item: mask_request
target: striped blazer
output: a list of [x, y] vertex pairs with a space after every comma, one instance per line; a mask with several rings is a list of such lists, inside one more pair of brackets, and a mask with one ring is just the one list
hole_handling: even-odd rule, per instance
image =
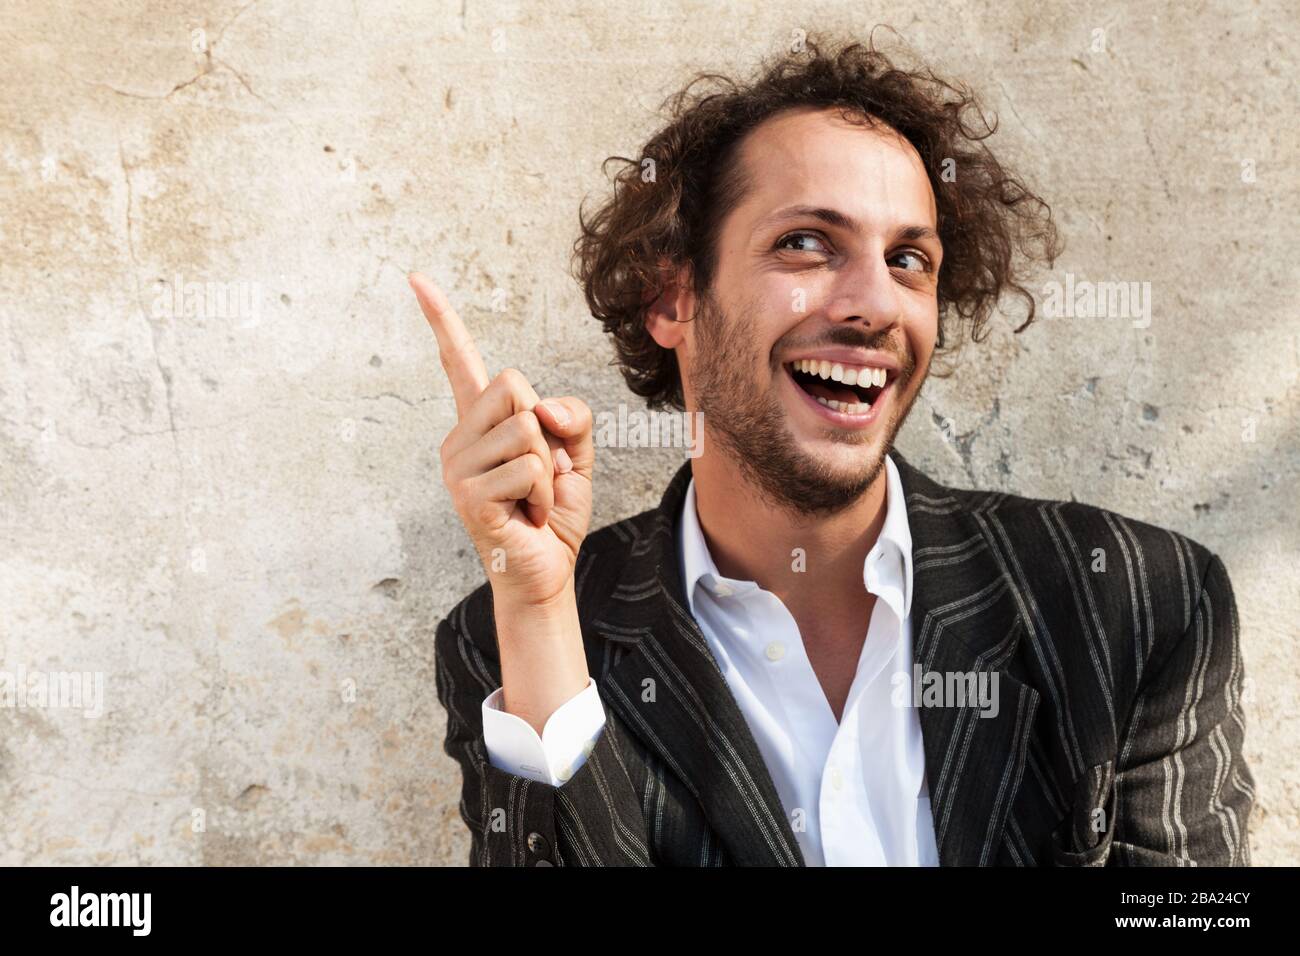
[[[919, 713], [940, 865], [1249, 865], [1247, 826], [1255, 785], [1244, 759], [1243, 672], [1233, 591], [1220, 558], [1186, 537], [1091, 506], [942, 487], [892, 453], [901, 476], [914, 550], [914, 663], [942, 674], [988, 674], [1000, 706], [921, 706]], [[583, 767], [557, 788], [490, 766], [483, 738], [480, 703], [501, 683], [491, 593], [487, 583], [462, 600], [436, 627], [436, 685], [447, 716], [445, 748], [463, 772], [459, 813], [471, 832], [470, 865], [805, 865], [793, 831], [749, 727], [688, 608], [677, 558], [676, 521], [691, 474], [686, 462], [670, 483], [658, 507], [590, 533], [579, 552], [575, 581], [587, 663], [606, 709], [606, 725]]]

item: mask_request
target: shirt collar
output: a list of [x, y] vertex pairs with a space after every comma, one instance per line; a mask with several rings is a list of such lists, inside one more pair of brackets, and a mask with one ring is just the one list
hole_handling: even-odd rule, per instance
[[[888, 603], [901, 621], [910, 614], [913, 581], [912, 542], [901, 479], [893, 460], [887, 455], [885, 459], [886, 483], [886, 515], [881, 531], [864, 564], [864, 583], [869, 591]], [[756, 583], [724, 578], [719, 572], [708, 549], [698, 517], [693, 476], [686, 491], [681, 515], [679, 519], [678, 554], [684, 577], [685, 590], [692, 615], [697, 617], [695, 591], [698, 583], [721, 597], [757, 588]]]

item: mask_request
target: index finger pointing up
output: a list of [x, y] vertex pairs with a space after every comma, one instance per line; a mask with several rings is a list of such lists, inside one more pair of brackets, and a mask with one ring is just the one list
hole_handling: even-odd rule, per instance
[[442, 365], [450, 381], [459, 416], [463, 416], [486, 388], [490, 381], [487, 370], [472, 338], [462, 321], [441, 290], [428, 278], [417, 272], [412, 272], [408, 279], [424, 314], [437, 339]]

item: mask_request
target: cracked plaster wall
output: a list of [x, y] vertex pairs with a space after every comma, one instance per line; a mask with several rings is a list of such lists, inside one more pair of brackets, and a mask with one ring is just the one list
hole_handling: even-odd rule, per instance
[[[637, 151], [659, 103], [692, 68], [746, 66], [802, 29], [894, 24], [917, 51], [981, 89], [1003, 123], [994, 141], [1052, 201], [1069, 246], [1054, 275], [1151, 283], [1152, 321], [1060, 319], [1011, 337], [1006, 322], [922, 397], [900, 446], [939, 480], [1096, 503], [1188, 533], [1224, 556], [1236, 589], [1249, 675], [1248, 753], [1259, 787], [1253, 842], [1257, 863], [1295, 862], [1300, 831], [1296, 739], [1298, 273], [1286, 247], [1297, 221], [1296, 8], [1291, 2], [1069, 6], [1026, 2], [945, 4], [714, 4], [263, 3], [5, 4], [0, 19], [0, 564], [2, 668], [104, 674], [102, 717], [51, 708], [0, 708], [0, 863], [462, 863], [468, 840], [456, 812], [459, 772], [441, 750], [444, 716], [435, 696], [431, 638], [436, 620], [482, 576], [438, 480], [437, 447], [454, 414], [431, 339], [403, 280], [417, 266], [446, 284], [494, 370], [513, 363], [546, 392], [579, 393], [598, 411], [630, 399], [565, 267], [581, 198], [602, 193], [601, 159]], [[680, 451], [603, 451], [594, 525], [655, 504]]]

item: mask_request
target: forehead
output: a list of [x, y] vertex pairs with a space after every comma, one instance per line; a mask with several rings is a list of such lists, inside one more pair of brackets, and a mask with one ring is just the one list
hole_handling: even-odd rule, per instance
[[762, 123], [743, 140], [738, 154], [750, 185], [736, 213], [738, 218], [753, 221], [782, 205], [824, 206], [837, 209], [873, 227], [884, 229], [899, 224], [935, 224], [936, 202], [923, 162], [914, 147], [896, 132], [878, 122], [874, 128], [847, 121], [834, 109], [800, 109], [777, 114]]

